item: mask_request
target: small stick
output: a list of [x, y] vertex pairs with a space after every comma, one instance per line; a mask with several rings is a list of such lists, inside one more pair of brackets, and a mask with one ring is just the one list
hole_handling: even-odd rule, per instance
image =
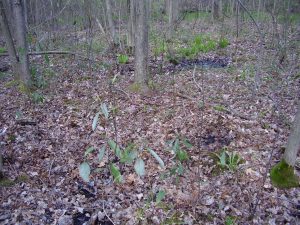
[[112, 220], [108, 215], [105, 209], [104, 202], [103, 203], [103, 212], [104, 212], [106, 216], [113, 225], [115, 225], [115, 224]]
[[198, 88], [201, 92], [202, 90], [202, 89], [196, 81], [195, 76], [196, 68], [196, 64], [193, 71], [193, 80], [195, 84]]

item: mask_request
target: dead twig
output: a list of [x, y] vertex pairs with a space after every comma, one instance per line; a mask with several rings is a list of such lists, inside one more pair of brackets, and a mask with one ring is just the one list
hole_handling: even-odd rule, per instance
[[196, 64], [193, 71], [193, 80], [199, 91], [200, 90], [202, 93], [202, 89], [196, 81], [195, 76], [196, 68]]
[[48, 175], [49, 181], [50, 179], [50, 177], [53, 164], [55, 160], [53, 159], [51, 163], [49, 168]]
[[33, 126], [37, 125], [37, 122], [36, 121], [22, 120], [16, 120], [16, 124], [18, 124], [22, 126], [28, 125], [32, 125]]
[[115, 225], [115, 224], [112, 220], [108, 215], [105, 209], [105, 206], [103, 201], [103, 211], [105, 214], [105, 215], [113, 225]]
[[118, 88], [114, 86], [113, 89], [115, 89], [115, 90], [120, 92], [126, 95], [126, 97], [131, 101], [129, 102], [133, 103], [133, 101], [128, 93], [123, 90]]
[[[68, 55], [77, 56], [79, 58], [86, 60], [90, 60], [96, 62], [96, 60], [92, 60], [87, 57], [75, 52], [65, 51], [43, 51], [39, 52], [29, 52], [28, 54], [29, 56], [40, 55]], [[0, 57], [7, 57], [10, 55], [7, 53], [2, 53], [1, 55], [0, 53]]]

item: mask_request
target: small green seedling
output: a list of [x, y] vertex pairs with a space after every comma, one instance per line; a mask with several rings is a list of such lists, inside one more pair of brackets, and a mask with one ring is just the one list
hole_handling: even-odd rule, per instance
[[225, 221], [225, 225], [235, 225], [236, 223], [236, 218], [232, 216], [226, 216]]
[[230, 44], [228, 40], [227, 39], [223, 37], [224, 38], [220, 38], [219, 43], [219, 47], [221, 48], [225, 48]]
[[242, 158], [237, 154], [233, 152], [229, 152], [228, 153], [227, 148], [223, 148], [222, 152], [219, 154], [215, 153], [214, 155], [216, 156], [218, 160], [217, 162], [218, 166], [223, 169], [227, 169], [231, 171], [235, 171], [242, 162]]
[[127, 55], [120, 54], [120, 56], [119, 54], [117, 58], [119, 63], [122, 64], [126, 64], [128, 62], [129, 58]]

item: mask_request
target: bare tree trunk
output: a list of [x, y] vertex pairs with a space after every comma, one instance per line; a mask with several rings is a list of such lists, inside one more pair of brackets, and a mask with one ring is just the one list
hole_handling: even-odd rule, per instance
[[135, 29], [140, 32], [139, 33], [135, 35], [135, 82], [141, 85], [144, 90], [146, 90], [146, 85], [148, 77], [148, 44], [149, 46], [148, 39], [148, 5], [147, 0], [139, 0], [137, 1], [136, 2], [136, 25]]
[[219, 19], [220, 15], [220, 11], [219, 11], [220, 9], [219, 4], [219, 0], [213, 0], [212, 5], [212, 11], [213, 19]]
[[90, 0], [84, 0], [84, 17], [85, 15], [84, 22], [84, 29], [86, 29], [90, 28], [91, 24], [91, 16], [92, 18], [91, 13], [92, 13], [91, 10], [92, 8]]
[[167, 38], [170, 39], [171, 39], [173, 33], [175, 29], [175, 25], [178, 19], [179, 13], [179, 0], [169, 0], [167, 6], [168, 6], [167, 10], [169, 19], [168, 22], [169, 24]]
[[7, 19], [3, 2], [0, 0], [0, 20], [1, 26], [6, 42], [6, 44], [9, 55], [15, 75], [19, 77], [20, 75], [19, 70], [18, 59], [12, 36], [9, 26], [9, 24]]
[[109, 0], [105, 0], [106, 6], [106, 11], [108, 22], [109, 28], [111, 35], [113, 43], [116, 44], [118, 43], [117, 40], [116, 36], [115, 27], [113, 20], [112, 11], [111, 1]]
[[134, 43], [135, 25], [135, 1], [137, 0], [127, 0], [128, 14], [129, 15], [128, 22], [128, 43], [127, 43], [130, 48], [134, 47]]
[[284, 154], [283, 159], [284, 157], [285, 162], [291, 166], [295, 166], [296, 159], [297, 157], [297, 153], [299, 152], [300, 148], [300, 103], [294, 120], [292, 129], [290, 135], [288, 139], [287, 147]]
[[239, 13], [240, 5], [238, 1], [236, 1], [236, 36], [238, 39], [239, 35]]
[[20, 72], [21, 80], [26, 84], [24, 85], [29, 85], [30, 78], [29, 61], [28, 52], [28, 48], [26, 38], [26, 29], [24, 15], [24, 8], [23, 1], [21, 0], [15, 0], [14, 2], [13, 9], [15, 17], [16, 35], [17, 42], [16, 47], [18, 54], [20, 65]]
[[27, 31], [28, 25], [28, 11], [27, 4], [28, 6], [27, 0], [23, 0], [24, 8], [24, 18], [26, 29]]
[[288, 188], [299, 187], [300, 185], [299, 177], [296, 175], [294, 170], [298, 153], [300, 149], [300, 105], [299, 103], [298, 108], [297, 113], [296, 113], [292, 128], [290, 135], [288, 139], [287, 146], [285, 152], [281, 161], [274, 166], [272, 168], [270, 172], [270, 177], [272, 182], [274, 186], [281, 188]]

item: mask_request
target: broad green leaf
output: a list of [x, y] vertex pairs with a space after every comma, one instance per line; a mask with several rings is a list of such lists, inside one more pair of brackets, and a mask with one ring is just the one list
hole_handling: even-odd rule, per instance
[[124, 163], [128, 163], [129, 164], [133, 163], [133, 162], [138, 155], [138, 152], [135, 150], [127, 147], [122, 153], [121, 151], [121, 155], [120, 162]]
[[226, 153], [227, 152], [223, 151], [220, 157], [220, 163], [222, 166], [226, 166]]
[[161, 168], [164, 168], [165, 167], [164, 164], [163, 160], [158, 156], [156, 152], [149, 148], [148, 149], [148, 150], [153, 157], [157, 160]]
[[99, 119], [100, 112], [96, 113], [96, 114], [94, 118], [93, 117], [92, 129], [94, 132], [97, 126], [97, 123]]
[[118, 167], [113, 164], [111, 164], [110, 169], [112, 176], [113, 174], [114, 182], [119, 183], [123, 182], [122, 181], [122, 179], [123, 179]]
[[180, 148], [179, 144], [179, 140], [177, 137], [173, 145], [172, 149], [174, 153], [178, 153], [177, 152], [179, 149]]
[[94, 151], [94, 147], [91, 147], [87, 148], [84, 154], [84, 157], [86, 157], [91, 153]]
[[181, 163], [178, 165], [177, 171], [179, 175], [183, 175], [184, 173], [184, 168]]
[[184, 145], [188, 148], [192, 148], [193, 146], [189, 141], [188, 139], [184, 139], [183, 142]]
[[108, 144], [110, 147], [114, 152], [119, 159], [122, 157], [120, 147], [119, 149], [119, 145], [118, 147], [117, 145], [113, 140], [109, 140], [108, 143]]
[[79, 173], [81, 177], [85, 182], [89, 182], [90, 168], [89, 164], [86, 162], [85, 162], [81, 164], [79, 168]]
[[140, 158], [138, 158], [135, 163], [134, 168], [137, 174], [141, 177], [143, 177], [145, 174], [145, 165], [144, 161]]
[[181, 162], [187, 160], [188, 160], [189, 157], [188, 156], [187, 152], [183, 150], [180, 150], [180, 148], [177, 152], [177, 154], [176, 154], [179, 161]]
[[120, 160], [122, 163], [126, 163], [130, 164], [133, 163], [133, 162], [138, 155], [138, 153], [135, 149], [134, 151], [135, 145], [132, 143], [131, 143], [123, 150], [125, 151], [121, 152], [121, 156]]
[[99, 162], [102, 160], [105, 154], [105, 149], [106, 151], [105, 146], [104, 146], [99, 150], [98, 157]]
[[100, 107], [103, 114], [106, 119], [110, 118], [109, 117], [109, 114], [108, 109], [105, 103], [102, 103]]
[[166, 194], [164, 190], [161, 190], [157, 193], [156, 198], [156, 203], [159, 204], [164, 198]]

